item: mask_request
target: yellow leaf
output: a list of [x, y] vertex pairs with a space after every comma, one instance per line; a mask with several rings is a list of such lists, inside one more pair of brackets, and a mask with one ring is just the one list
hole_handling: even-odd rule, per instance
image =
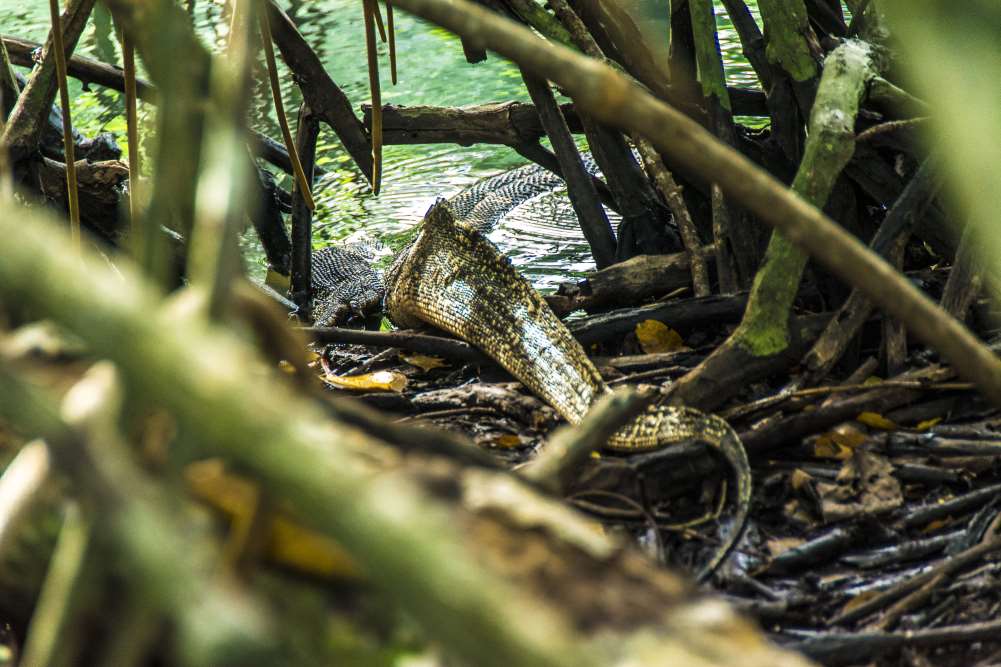
[[814, 445], [814, 455], [819, 458], [831, 458], [841, 460], [845, 460], [851, 457], [853, 450], [865, 442], [867, 436], [856, 427], [849, 424], [842, 424], [819, 436]]
[[926, 431], [930, 429], [942, 421], [942, 417], [937, 417], [931, 419], [925, 420], [918, 423], [914, 428], [919, 431]]
[[340, 376], [329, 374], [322, 376], [323, 381], [335, 387], [358, 391], [387, 391], [402, 392], [407, 384], [407, 378], [398, 372], [390, 371], [379, 371], [371, 373], [353, 376]]
[[290, 277], [278, 272], [271, 268], [268, 268], [265, 280], [265, 284], [282, 294], [287, 293], [290, 288]]
[[270, 536], [267, 548], [267, 554], [270, 559], [283, 565], [317, 576], [328, 578], [358, 578], [360, 574], [357, 565], [340, 545], [329, 538], [304, 527], [284, 517], [276, 515], [272, 518]]
[[789, 480], [791, 488], [796, 491], [801, 491], [811, 483], [813, 482], [814, 478], [803, 470], [797, 468], [792, 473]]
[[925, 526], [922, 530], [923, 533], [931, 533], [936, 532], [948, 525], [947, 521], [943, 519], [934, 519]]
[[814, 442], [814, 456], [817, 458], [845, 460], [851, 457], [852, 453], [851, 449], [840, 444], [825, 436], [821, 436]]
[[513, 434], [504, 434], [489, 440], [488, 444], [494, 447], [508, 449], [522, 446], [523, 442], [520, 436]]
[[412, 354], [400, 353], [399, 357], [407, 363], [421, 369], [426, 372], [436, 368], [445, 367], [449, 364], [443, 359], [439, 357], [420, 354], [416, 353]]
[[856, 418], [856, 420], [870, 427], [882, 430], [897, 430], [898, 426], [892, 421], [880, 414], [872, 412], [861, 412]]
[[[268, 518], [268, 532], [266, 540], [266, 555], [272, 561], [308, 574], [330, 578], [356, 578], [360, 576], [359, 569], [339, 544], [322, 535], [302, 526], [280, 513], [272, 513]], [[188, 488], [196, 498], [223, 514], [235, 526], [242, 522], [248, 522], [258, 507], [258, 489], [252, 481], [226, 471], [224, 462], [218, 458], [189, 463], [184, 472]]]
[[666, 325], [656, 320], [646, 320], [636, 325], [635, 332], [642, 349], [646, 354], [661, 353], [675, 351], [683, 347], [683, 340], [678, 333]]
[[277, 363], [280, 370], [288, 374], [295, 374], [295, 367], [289, 362], [285, 360], [281, 360]]

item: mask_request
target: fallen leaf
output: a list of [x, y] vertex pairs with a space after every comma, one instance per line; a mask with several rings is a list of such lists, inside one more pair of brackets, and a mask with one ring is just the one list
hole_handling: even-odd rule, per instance
[[303, 572], [326, 578], [356, 579], [361, 575], [358, 566], [338, 543], [323, 535], [306, 528], [283, 516], [275, 515], [271, 521], [267, 552], [268, 557], [274, 561]]
[[873, 428], [890, 431], [899, 429], [897, 424], [878, 413], [870, 412], [861, 412], [856, 418], [857, 421]]
[[851, 456], [853, 451], [865, 442], [867, 435], [851, 424], [842, 424], [819, 436], [814, 443], [814, 456], [818, 458], [845, 460]]
[[813, 476], [801, 469], [796, 468], [790, 476], [789, 482], [792, 489], [796, 491], [801, 491], [814, 481]]
[[[279, 512], [269, 514], [265, 554], [269, 560], [305, 573], [326, 578], [340, 578], [355, 579], [360, 576], [359, 568], [338, 543], [297, 523]], [[222, 459], [209, 459], [188, 464], [184, 472], [189, 491], [202, 502], [226, 516], [232, 526], [242, 523], [249, 523], [258, 506], [258, 488], [252, 481], [227, 471]]]
[[286, 275], [269, 268], [265, 278], [265, 284], [269, 287], [273, 288], [281, 294], [287, 293], [290, 288], [290, 277]]
[[915, 430], [920, 431], [926, 431], [938, 424], [942, 421], [942, 417], [937, 417], [930, 419], [919, 422], [914, 428]]
[[505, 449], [509, 449], [522, 446], [524, 443], [521, 437], [515, 434], [505, 434], [489, 439], [485, 442], [489, 446]]
[[680, 349], [684, 346], [682, 338], [677, 332], [661, 322], [654, 320], [646, 320], [636, 325], [635, 333], [643, 352], [648, 354], [672, 352]]
[[420, 354], [417, 353], [413, 354], [400, 353], [399, 356], [405, 362], [426, 372], [436, 368], [447, 367], [448, 363], [443, 359], [439, 357]]
[[373, 373], [351, 376], [340, 376], [328, 373], [322, 376], [323, 381], [333, 386], [354, 391], [385, 391], [402, 392], [407, 384], [407, 378], [400, 373], [393, 371], [378, 371]]
[[894, 466], [884, 457], [861, 449], [854, 451], [852, 457], [844, 463], [834, 483], [818, 483], [817, 489], [822, 499], [822, 513], [825, 521], [829, 522], [850, 519], [862, 516], [873, 516], [883, 514], [904, 504], [900, 482], [893, 476]]

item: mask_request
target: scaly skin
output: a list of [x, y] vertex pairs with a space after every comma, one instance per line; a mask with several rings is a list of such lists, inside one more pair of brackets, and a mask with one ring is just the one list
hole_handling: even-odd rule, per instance
[[[386, 311], [399, 326], [412, 327], [430, 323], [480, 348], [572, 424], [578, 424], [598, 397], [610, 391], [578, 342], [542, 298], [479, 231], [455, 218], [446, 201], [440, 201], [429, 211], [414, 242], [401, 253], [386, 276]], [[737, 435], [723, 419], [688, 408], [661, 406], [651, 409], [618, 431], [606, 445], [609, 450], [631, 452], [652, 450], [695, 439], [718, 449], [736, 473], [737, 510], [732, 531], [699, 575], [700, 579], [710, 575], [727, 557], [741, 535], [746, 522], [751, 492], [751, 474], [745, 451]]]

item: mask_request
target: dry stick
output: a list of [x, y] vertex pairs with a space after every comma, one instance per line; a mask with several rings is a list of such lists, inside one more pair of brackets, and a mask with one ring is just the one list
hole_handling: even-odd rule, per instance
[[[88, 550], [91, 542], [93, 523], [80, 509], [76, 502], [66, 505], [63, 523], [28, 630], [21, 665], [63, 665], [67, 654], [66, 635], [74, 609], [78, 607], [83, 580], [87, 573]], [[63, 660], [56, 660], [61, 653]]]
[[389, 56], [391, 75], [391, 81], [394, 86], [398, 83], [397, 68], [397, 59], [394, 14], [392, 4], [390, 0], [386, 0], [386, 7], [387, 17], [386, 15], [389, 45]]
[[333, 327], [309, 327], [301, 329], [303, 333], [314, 341], [320, 343], [355, 344], [406, 349], [419, 353], [435, 355], [476, 363], [493, 364], [492, 360], [476, 348], [463, 341], [437, 336], [422, 334], [407, 330], [386, 332]]
[[950, 316], [884, 260], [870, 252], [859, 240], [738, 152], [716, 140], [704, 128], [631, 82], [612, 68], [559, 45], [546, 43], [531, 31], [464, 0], [395, 0], [398, 6], [464, 36], [515, 61], [537, 75], [549, 79], [565, 89], [581, 107], [603, 121], [646, 135], [657, 148], [706, 179], [718, 182], [730, 196], [777, 229], [847, 283], [860, 288], [883, 309], [909, 326], [915, 335], [946, 357], [962, 376], [972, 381], [996, 405], [1001, 405], [1001, 361], [961, 323]]
[[540, 121], [549, 138], [568, 189], [568, 194], [581, 229], [587, 240], [598, 269], [606, 268], [615, 262], [616, 244], [615, 235], [606, 215], [590, 176], [584, 166], [571, 134], [548, 83], [535, 77], [528, 72], [522, 71], [522, 78], [539, 114]]
[[953, 264], [944, 288], [940, 303], [949, 313], [961, 320], [965, 318], [967, 312], [983, 286], [987, 264], [982, 250], [976, 242], [974, 224], [967, 222], [960, 239]]
[[381, 93], [378, 69], [377, 50], [375, 39], [373, 23], [373, 14], [378, 11], [375, 0], [363, 0], [364, 25], [365, 33], [372, 108], [371, 147], [373, 163], [371, 179], [373, 194], [379, 194], [381, 181], [382, 151], [382, 114]]
[[49, 0], [50, 14], [57, 76], [63, 120], [64, 155], [65, 155], [67, 191], [69, 210], [71, 237], [74, 248], [79, 252], [81, 243], [80, 234], [80, 217], [77, 178], [75, 164], [74, 146], [69, 95], [67, 82], [66, 59], [63, 40], [58, 0]]
[[[311, 233], [312, 213], [307, 204], [300, 188], [295, 187], [292, 194], [291, 231], [291, 284], [290, 295], [297, 307], [300, 317], [310, 317], [312, 306], [311, 262], [312, 258]], [[304, 101], [300, 107], [295, 148], [301, 156], [309, 185], [313, 183], [317, 136], [319, 132], [318, 121]]]
[[[802, 364], [808, 371], [793, 383], [798, 386], [818, 382], [830, 372], [846, 350], [849, 343], [869, 317], [873, 306], [860, 289], [855, 288], [804, 357]], [[928, 159], [917, 171], [893, 205], [870, 243], [873, 252], [882, 254], [890, 252], [892, 243], [902, 243], [901, 238], [929, 206], [937, 193], [941, 182], [940, 170], [932, 159]]]
[[[0, 39], [0, 137], [3, 137], [7, 116], [7, 109], [12, 108], [19, 93], [19, 86], [14, 76], [7, 50], [4, 42]], [[0, 200], [8, 200], [13, 194], [13, 176], [10, 166], [10, 158], [6, 144], [0, 141]]]
[[649, 141], [637, 134], [634, 140], [647, 172], [653, 175], [654, 184], [672, 212], [685, 248], [689, 252], [690, 268], [695, 297], [709, 296], [711, 292], [709, 284], [707, 263], [702, 251], [702, 245], [690, 213], [681, 193], [681, 188], [664, 165], [659, 155]]
[[47, 447], [43, 441], [35, 440], [24, 445], [0, 476], [0, 556], [4, 555], [8, 546], [12, 544], [24, 520], [28, 515], [50, 475], [51, 467]]
[[260, 28], [270, 82], [276, 113], [282, 133], [285, 146], [291, 160], [296, 181], [306, 204], [310, 211], [315, 210], [315, 204], [312, 197], [310, 184], [304, 173], [289, 127], [283, 104], [272, 41], [269, 18], [267, 12], [262, 11], [259, 15]]
[[583, 421], [574, 426], [565, 426], [558, 429], [541, 449], [539, 455], [520, 469], [520, 473], [526, 478], [535, 482], [552, 492], [561, 495], [575, 477], [577, 469], [592, 452], [604, 446], [616, 431], [642, 412], [653, 400], [655, 396], [652, 392], [644, 393], [631, 388], [618, 390], [602, 397], [589, 411]]
[[122, 39], [126, 108], [129, 179], [129, 208], [131, 224], [131, 234], [134, 249], [138, 252], [142, 245], [139, 239], [143, 232], [140, 230], [139, 217], [140, 162], [137, 117], [137, 97], [134, 52], [134, 47], [131, 39], [123, 30]]
[[380, 10], [377, 2], [373, 2], [372, 11], [375, 20], [375, 24], [379, 33], [380, 39], [383, 43], [387, 43], [387, 36]]
[[[689, 7], [698, 77], [713, 134], [733, 147], [738, 141], [726, 87], [723, 65], [716, 27], [716, 18], [711, 0], [690, 0]], [[716, 263], [720, 292], [733, 293], [750, 285], [758, 259], [758, 255], [749, 220], [727, 201], [718, 185], [714, 182], [709, 185], [713, 236], [716, 246]]]
[[993, 533], [982, 542], [959, 553], [945, 558], [930, 569], [916, 576], [903, 580], [862, 603], [845, 609], [842, 613], [834, 617], [827, 622], [828, 627], [850, 622], [864, 617], [893, 603], [902, 597], [909, 594], [942, 575], [950, 575], [978, 561], [988, 554], [1001, 549], [1001, 537]]

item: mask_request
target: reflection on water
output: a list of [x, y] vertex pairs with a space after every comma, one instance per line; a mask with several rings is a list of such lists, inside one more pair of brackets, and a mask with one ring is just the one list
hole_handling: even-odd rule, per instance
[[[376, 198], [352, 166], [333, 133], [323, 127], [318, 148], [318, 165], [327, 171], [316, 185], [316, 244], [321, 245], [349, 237], [383, 238], [391, 247], [411, 228], [438, 197], [449, 197], [482, 178], [524, 164], [525, 160], [504, 146], [386, 146], [382, 193]], [[446, 31], [396, 11], [399, 86], [390, 85], [384, 44], [380, 44], [384, 103], [407, 105], [427, 104], [454, 106], [504, 100], [529, 101], [516, 67], [494, 55], [478, 65], [467, 65], [458, 39]], [[550, 288], [593, 267], [588, 248], [565, 197], [553, 192], [525, 203], [506, 217], [490, 237], [538, 287]], [[282, 3], [320, 57], [327, 70], [356, 107], [369, 99], [365, 58], [361, 4], [356, 0], [295, 1]], [[88, 93], [73, 83], [74, 122], [85, 134], [105, 130], [116, 132], [124, 146], [123, 107], [120, 94], [95, 87]], [[41, 41], [47, 33], [48, 17], [44, 3], [19, 0], [0, 0], [3, 32]], [[228, 5], [221, 0], [188, 0], [196, 27], [205, 42], [217, 51], [223, 48], [227, 37]], [[121, 63], [120, 51], [106, 12], [99, 4], [77, 52], [106, 62]], [[756, 80], [740, 51], [740, 43], [721, 6], [717, 5], [720, 41], [730, 85], [755, 86]], [[256, 99], [250, 113], [252, 126], [274, 137], [280, 136], [271, 106], [263, 61], [255, 76]], [[286, 107], [293, 115], [301, 99], [288, 71], [279, 63]], [[249, 264], [258, 275], [263, 271], [263, 255], [250, 235], [245, 240]], [[749, 3], [757, 19], [756, 2]]]

